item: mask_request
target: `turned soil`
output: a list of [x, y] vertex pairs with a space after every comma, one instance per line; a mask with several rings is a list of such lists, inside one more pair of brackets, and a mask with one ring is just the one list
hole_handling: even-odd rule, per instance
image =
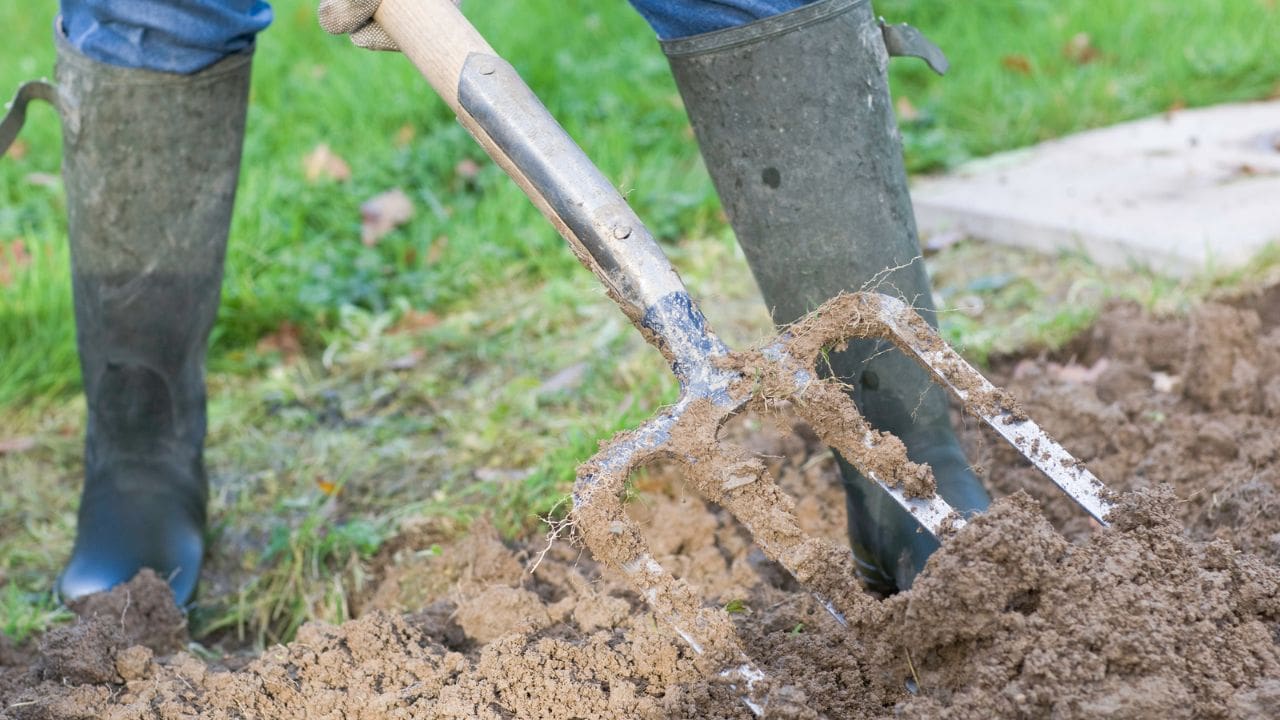
[[[738, 641], [766, 676], [755, 689], [768, 717], [1280, 718], [1280, 379], [1280, 292], [1271, 291], [1235, 303], [1206, 305], [1187, 319], [1150, 319], [1127, 305], [1109, 309], [1093, 329], [1054, 357], [1002, 359], [994, 372], [1036, 420], [1121, 494], [1110, 530], [1098, 528], [972, 419], [960, 417], [966, 443], [1000, 501], [948, 541], [910, 591], [876, 602], [856, 632], [842, 627], [783, 570], [765, 558], [735, 521], [688, 490], [671, 468], [657, 467], [636, 478], [636, 498], [628, 507], [662, 565], [697, 588], [707, 607], [725, 609]], [[185, 651], [183, 618], [169, 607], [166, 586], [151, 574], [74, 609], [81, 619], [20, 648], [0, 645], [0, 718], [514, 718], [751, 717], [734, 687], [702, 673], [690, 651], [622, 581], [569, 541], [504, 543], [482, 522], [458, 539], [425, 520], [406, 528], [376, 559], [354, 620], [340, 626], [308, 624], [289, 645], [271, 648], [249, 661], [200, 658]], [[737, 420], [724, 432], [758, 453], [795, 503], [800, 526], [817, 538], [844, 543], [844, 501], [832, 457], [800, 421], [750, 416]]]

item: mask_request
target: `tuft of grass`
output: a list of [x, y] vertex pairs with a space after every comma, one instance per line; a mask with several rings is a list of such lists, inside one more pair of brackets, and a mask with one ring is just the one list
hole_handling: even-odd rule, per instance
[[75, 616], [58, 602], [51, 592], [31, 592], [23, 590], [18, 583], [7, 583], [0, 592], [0, 632], [16, 644], [21, 644], [31, 637], [42, 633], [54, 625], [68, 621]]

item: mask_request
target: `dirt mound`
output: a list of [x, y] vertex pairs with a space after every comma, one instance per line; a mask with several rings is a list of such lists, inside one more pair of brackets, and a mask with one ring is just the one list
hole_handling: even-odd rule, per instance
[[[187, 643], [187, 620], [175, 604], [169, 585], [149, 569], [140, 572], [134, 579], [106, 593], [101, 593], [67, 603], [79, 618], [74, 623], [51, 630], [40, 639], [35, 655], [20, 654], [18, 658], [0, 657], [0, 716], [11, 714], [16, 717], [97, 717], [91, 708], [100, 706], [113, 686], [147, 676], [155, 655], [171, 655]], [[40, 689], [55, 686], [70, 689], [66, 692], [43, 693]]]
[[[1273, 562], [1280, 561], [1280, 439], [1280, 315], [1271, 306], [1280, 301], [1280, 293], [1268, 292], [1252, 300], [1258, 305], [1208, 304], [1187, 318], [1152, 320], [1130, 304], [1110, 308], [1092, 330], [1055, 357], [1012, 361], [1000, 381], [1019, 397], [1030, 415], [1110, 486], [1118, 490], [1150, 489], [1161, 483], [1170, 483], [1181, 500], [1176, 513], [1194, 539], [1223, 539]], [[988, 482], [999, 495], [1024, 487], [1043, 503], [1048, 517], [1073, 539], [1089, 532], [1090, 524], [1067, 499], [1057, 494], [1010, 450], [990, 441], [975, 429], [969, 433], [973, 458], [989, 470]]]
[[906, 717], [953, 717], [1210, 718], [1242, 714], [1258, 693], [1270, 693], [1258, 685], [1261, 678], [1280, 678], [1280, 652], [1275, 635], [1280, 626], [1280, 569], [1238, 551], [1225, 542], [1199, 544], [1185, 539], [1174, 516], [1175, 497], [1165, 493], [1128, 495], [1114, 517], [1117, 531], [1096, 533], [1085, 545], [1072, 546], [1051, 528], [1024, 494], [1002, 502], [953, 541], [911, 592], [893, 600], [899, 644], [914, 655], [922, 696], [904, 707]]
[[[1280, 580], [1274, 439], [1280, 409], [1267, 400], [1271, 378], [1280, 377], [1280, 336], [1263, 312], [1211, 305], [1187, 321], [1151, 321], [1127, 308], [1114, 309], [1069, 354], [1008, 365], [1010, 381], [1030, 412], [1113, 487], [1126, 489], [1112, 529], [1100, 531], [995, 442], [970, 432], [996, 487], [1011, 493], [1022, 488], [1048, 499], [1044, 514], [1029, 496], [1015, 492], [963, 529], [936, 554], [912, 591], [887, 599], [859, 633], [841, 628], [803, 588], [757, 550], [734, 520], [699, 499], [662, 467], [638, 478], [629, 513], [643, 528], [658, 561], [698, 588], [708, 606], [725, 609], [742, 645], [766, 674], [767, 716], [788, 718], [969, 717], [1267, 718], [1280, 716]], [[295, 639], [234, 670], [181, 652], [179, 627], [136, 584], [115, 592], [77, 624], [47, 634], [37, 651], [0, 647], [0, 717], [408, 718], [751, 717], [732, 687], [700, 673], [689, 650], [616, 578], [567, 543], [508, 546], [484, 524], [449, 542], [425, 523], [409, 529], [374, 562], [376, 585], [359, 601], [360, 618], [339, 626], [309, 623]], [[832, 458], [806, 430], [779, 432], [759, 417], [745, 417], [729, 430], [737, 441], [760, 453], [795, 503], [804, 531], [843, 543], [845, 506]], [[132, 614], [162, 630], [151, 638], [120, 627]]]

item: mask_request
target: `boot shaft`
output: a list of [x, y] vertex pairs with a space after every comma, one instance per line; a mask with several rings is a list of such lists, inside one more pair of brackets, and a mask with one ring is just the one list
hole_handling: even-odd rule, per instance
[[90, 416], [86, 463], [106, 460], [105, 454], [181, 454], [184, 463], [198, 464], [205, 428], [204, 361], [207, 339], [217, 311], [226, 244], [238, 175], [247, 101], [251, 52], [236, 54], [192, 76], [109, 66], [80, 54], [58, 33], [57, 79], [63, 120], [63, 178], [66, 186], [78, 349]]
[[918, 247], [898, 132], [887, 84], [888, 55], [881, 29], [867, 0], [827, 0], [744, 26], [663, 43], [704, 158], [739, 241], [778, 324], [791, 323], [841, 290], [874, 289], [901, 297], [932, 316], [933, 309], [923, 265], [917, 260]]

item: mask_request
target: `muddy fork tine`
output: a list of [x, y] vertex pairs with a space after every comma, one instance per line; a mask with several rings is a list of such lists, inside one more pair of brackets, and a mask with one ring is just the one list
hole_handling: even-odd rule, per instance
[[[805, 339], [801, 353], [814, 357], [822, 348], [852, 337], [887, 339], [912, 358], [963, 404], [966, 411], [979, 417], [1096, 520], [1105, 526], [1113, 504], [1106, 498], [1107, 488], [1087, 468], [1026, 415], [1011, 396], [991, 383], [942, 339], [934, 328], [904, 302], [894, 297], [871, 293], [856, 293], [839, 297], [825, 306], [829, 312], [848, 313], [857, 319], [842, 338], [833, 336]], [[793, 330], [792, 335], [805, 332], [802, 321]]]

